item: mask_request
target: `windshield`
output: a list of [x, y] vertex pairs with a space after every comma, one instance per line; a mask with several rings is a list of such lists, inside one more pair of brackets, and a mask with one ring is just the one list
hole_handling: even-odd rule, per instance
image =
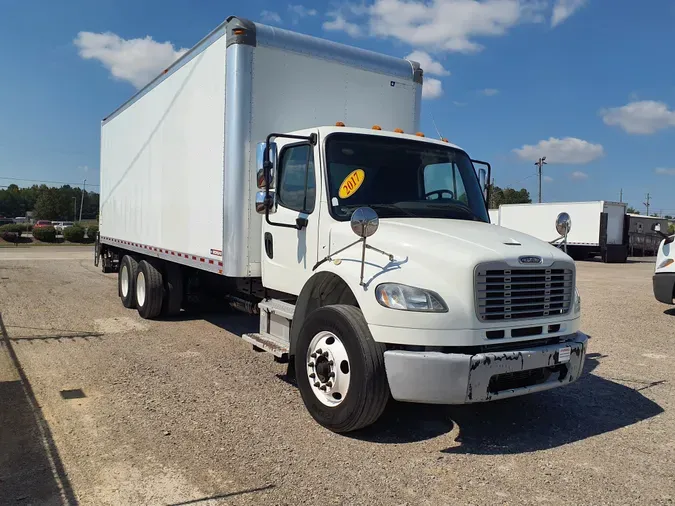
[[355, 209], [362, 206], [372, 207], [381, 218], [400, 217], [418, 217], [471, 220], [488, 222], [485, 202], [472, 164], [466, 153], [454, 148], [416, 141], [358, 134], [332, 134], [327, 140], [326, 153], [332, 214], [338, 220], [348, 220]]

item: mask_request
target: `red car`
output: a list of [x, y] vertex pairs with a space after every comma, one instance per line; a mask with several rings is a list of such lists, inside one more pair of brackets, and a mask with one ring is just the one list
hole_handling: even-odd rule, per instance
[[40, 220], [36, 222], [33, 228], [39, 228], [48, 227], [52, 226], [52, 222], [48, 220]]

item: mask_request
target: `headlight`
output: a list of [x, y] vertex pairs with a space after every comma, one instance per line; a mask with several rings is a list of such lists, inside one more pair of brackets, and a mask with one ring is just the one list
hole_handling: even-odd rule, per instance
[[382, 306], [393, 309], [426, 312], [447, 312], [448, 308], [440, 296], [434, 292], [401, 284], [391, 283], [387, 283], [377, 286], [375, 292], [377, 300]]
[[574, 305], [574, 313], [576, 314], [580, 313], [581, 309], [581, 300], [580, 295], [577, 288], [575, 286]]

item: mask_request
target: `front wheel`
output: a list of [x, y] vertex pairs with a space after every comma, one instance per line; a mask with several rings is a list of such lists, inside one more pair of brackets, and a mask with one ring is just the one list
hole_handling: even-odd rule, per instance
[[300, 331], [295, 357], [295, 367], [298, 386], [305, 405], [312, 416], [319, 424], [337, 433], [350, 432], [370, 425], [378, 419], [384, 410], [390, 395], [384, 364], [384, 345], [374, 342], [360, 308], [348, 305], [332, 305], [317, 309], [308, 316]]

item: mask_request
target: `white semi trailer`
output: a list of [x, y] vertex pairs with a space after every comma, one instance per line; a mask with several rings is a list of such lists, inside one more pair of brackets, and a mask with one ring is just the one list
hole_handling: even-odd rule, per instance
[[574, 225], [567, 238], [567, 253], [577, 261], [600, 255], [604, 262], [626, 263], [628, 253], [628, 223], [625, 203], [605, 201], [588, 201], [586, 202], [565, 202], [501, 205], [497, 213], [491, 210], [492, 223], [528, 234], [545, 241], [555, 241], [559, 236], [555, 227], [556, 216], [566, 212]]
[[444, 140], [432, 140], [418, 133], [423, 73], [418, 64], [231, 17], [102, 122], [100, 228], [95, 257], [106, 272], [118, 272], [119, 295], [125, 307], [137, 309], [143, 319], [179, 315], [186, 303], [205, 293], [260, 317], [260, 331], [241, 337], [289, 364], [307, 409], [320, 424], [339, 433], [358, 429], [377, 421], [390, 397], [401, 401], [458, 404], [495, 400], [570, 384], [582, 374], [588, 338], [580, 330], [580, 300], [575, 287], [575, 263], [562, 251], [533, 237], [490, 225], [485, 203], [486, 171], [462, 149]]

